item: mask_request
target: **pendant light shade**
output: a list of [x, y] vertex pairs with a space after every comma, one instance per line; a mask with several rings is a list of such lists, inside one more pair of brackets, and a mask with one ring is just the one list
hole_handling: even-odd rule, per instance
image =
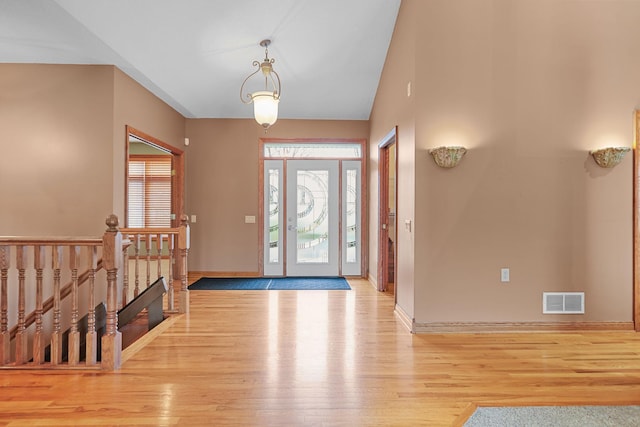
[[[253, 61], [253, 66], [258, 68], [244, 80], [240, 89], [240, 97], [242, 102], [246, 104], [254, 103], [254, 116], [256, 121], [266, 130], [277, 121], [278, 113], [278, 104], [280, 99], [281, 87], [279, 75], [273, 69], [273, 64], [276, 60], [268, 57], [268, 47], [272, 41], [269, 40], [262, 40], [259, 45], [265, 48], [265, 57], [263, 61]], [[245, 87], [251, 78], [259, 72], [261, 72], [264, 80], [264, 89], [256, 91], [252, 93], [245, 93]]]
[[265, 129], [277, 122], [279, 98], [275, 97], [273, 92], [265, 91], [258, 91], [251, 94], [251, 96], [254, 106], [254, 115], [256, 122], [265, 128]]

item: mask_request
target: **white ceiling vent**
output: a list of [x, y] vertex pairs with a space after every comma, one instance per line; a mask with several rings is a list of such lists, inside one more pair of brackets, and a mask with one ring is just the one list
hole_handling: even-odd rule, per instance
[[584, 314], [584, 292], [543, 292], [543, 314]]

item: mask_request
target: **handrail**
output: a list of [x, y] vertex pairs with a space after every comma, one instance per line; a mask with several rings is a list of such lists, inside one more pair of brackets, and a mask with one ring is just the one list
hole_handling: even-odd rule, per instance
[[[61, 288], [60, 295], [60, 300], [63, 300], [72, 293], [73, 281], [71, 281]], [[42, 316], [55, 307], [54, 306], [54, 297], [50, 297], [43, 303], [42, 312]], [[36, 310], [33, 310], [32, 312], [25, 316], [25, 328], [27, 328], [36, 322]], [[88, 269], [78, 276], [78, 287], [89, 280], [91, 273], [91, 269]], [[10, 339], [14, 339], [16, 336], [19, 328], [16, 324], [10, 331]], [[102, 259], [99, 259], [97, 265], [96, 272], [101, 270], [103, 266]]]
[[119, 228], [122, 235], [129, 234], [176, 234], [180, 231], [180, 227], [176, 227], [172, 228]]
[[34, 245], [47, 246], [60, 245], [69, 246], [73, 245], [94, 246], [101, 246], [103, 242], [101, 238], [89, 237], [44, 237], [22, 236], [0, 236], [0, 245]]

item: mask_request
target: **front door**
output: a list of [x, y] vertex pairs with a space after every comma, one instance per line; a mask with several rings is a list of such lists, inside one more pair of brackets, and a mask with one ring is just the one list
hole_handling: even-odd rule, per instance
[[263, 216], [263, 272], [265, 276], [360, 276], [362, 263], [361, 251], [362, 230], [361, 226], [362, 208], [361, 188], [362, 184], [362, 165], [360, 160], [337, 159], [264, 159]]
[[336, 276], [339, 272], [339, 219], [338, 215], [339, 197], [338, 160], [289, 160], [287, 164], [286, 203], [286, 238], [287, 242], [286, 269], [288, 276]]

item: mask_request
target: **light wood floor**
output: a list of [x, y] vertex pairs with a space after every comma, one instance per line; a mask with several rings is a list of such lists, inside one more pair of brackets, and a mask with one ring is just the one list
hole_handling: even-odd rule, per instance
[[632, 332], [609, 333], [410, 335], [393, 314], [393, 297], [376, 292], [367, 281], [352, 281], [353, 291], [191, 291], [191, 314], [177, 319], [165, 332], [127, 360], [119, 373], [8, 371], [0, 372], [0, 426], [45, 425], [320, 426], [438, 426], [461, 425], [477, 405], [640, 404], [640, 336]]

